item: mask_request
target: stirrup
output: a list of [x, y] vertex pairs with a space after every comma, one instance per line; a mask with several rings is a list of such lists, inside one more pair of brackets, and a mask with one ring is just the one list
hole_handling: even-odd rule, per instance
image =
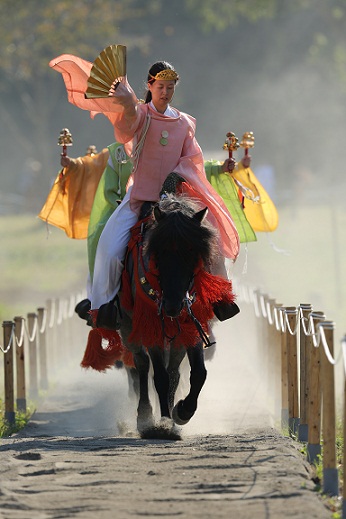
[[96, 328], [104, 328], [110, 330], [119, 330], [120, 326], [121, 313], [119, 301], [119, 297], [116, 295], [114, 299], [105, 304], [101, 305], [98, 311], [96, 321]]
[[215, 315], [218, 319], [220, 321], [224, 321], [235, 316], [236, 315], [240, 312], [240, 309], [236, 303], [229, 303], [221, 301], [222, 302], [218, 302], [213, 305], [213, 310]]
[[75, 311], [80, 318], [85, 320], [88, 321], [90, 316], [89, 312], [91, 308], [91, 303], [89, 299], [84, 299], [78, 303], [75, 307]]

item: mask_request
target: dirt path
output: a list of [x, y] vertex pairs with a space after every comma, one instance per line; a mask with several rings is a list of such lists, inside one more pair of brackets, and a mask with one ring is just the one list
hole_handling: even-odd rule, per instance
[[55, 384], [27, 427], [18, 435], [0, 442], [0, 518], [5, 519], [60, 519], [64, 518], [99, 519], [144, 517], [153, 518], [159, 517], [255, 519], [307, 518], [330, 519], [331, 515], [313, 491], [310, 469], [299, 451], [299, 445], [279, 434], [273, 426], [266, 405], [267, 390], [263, 386], [263, 379], [255, 344], [249, 340], [249, 329], [241, 332], [231, 324], [223, 325], [216, 332], [218, 348], [213, 360], [208, 363], [208, 378], [196, 416], [183, 430], [182, 441], [143, 440], [129, 431], [134, 431], [134, 408], [127, 397], [126, 375], [120, 371], [103, 374], [81, 371], [75, 362], [71, 370], [61, 370], [59, 383]]

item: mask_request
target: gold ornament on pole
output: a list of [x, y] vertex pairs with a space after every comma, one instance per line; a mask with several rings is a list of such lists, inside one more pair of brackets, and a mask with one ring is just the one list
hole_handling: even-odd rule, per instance
[[73, 141], [71, 132], [67, 128], [63, 128], [60, 132], [60, 133], [57, 145], [62, 147], [62, 151], [61, 156], [66, 156], [67, 152], [67, 146], [71, 146], [73, 145]]
[[240, 146], [245, 149], [245, 156], [249, 155], [248, 154], [248, 150], [254, 147], [254, 144], [255, 140], [254, 135], [252, 131], [248, 132], [245, 132], [243, 135], [241, 143], [240, 141]]
[[229, 158], [233, 158], [233, 152], [238, 150], [236, 149], [238, 149], [240, 145], [238, 141], [238, 139], [233, 132], [228, 132], [226, 135], [226, 139], [224, 144], [223, 147], [224, 150], [228, 150], [229, 154]]

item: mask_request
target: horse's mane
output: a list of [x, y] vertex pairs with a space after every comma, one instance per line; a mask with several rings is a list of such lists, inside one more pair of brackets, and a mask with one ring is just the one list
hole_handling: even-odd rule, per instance
[[188, 264], [191, 260], [191, 256], [197, 256], [202, 259], [205, 266], [209, 268], [216, 258], [218, 253], [218, 244], [217, 233], [205, 217], [201, 222], [193, 216], [201, 209], [194, 200], [186, 196], [169, 194], [157, 204], [160, 211], [161, 217], [159, 221], [153, 220], [147, 235], [146, 246], [146, 252], [150, 255], [156, 256], [163, 250], [173, 250], [181, 256], [182, 260]]

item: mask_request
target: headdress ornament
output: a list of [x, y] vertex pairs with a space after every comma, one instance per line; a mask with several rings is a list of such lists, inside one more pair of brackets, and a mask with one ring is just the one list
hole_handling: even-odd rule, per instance
[[150, 77], [151, 77], [150, 81], [155, 80], [171, 80], [175, 81], [179, 80], [179, 76], [175, 70], [171, 69], [165, 69], [159, 72], [154, 76], [149, 73]]

